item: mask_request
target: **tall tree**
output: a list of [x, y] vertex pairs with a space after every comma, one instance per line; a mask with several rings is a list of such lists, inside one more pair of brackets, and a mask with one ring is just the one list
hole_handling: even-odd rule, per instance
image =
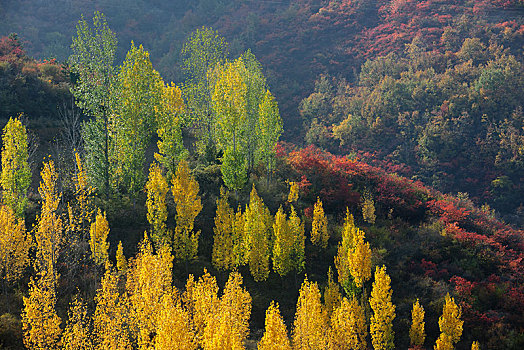
[[190, 317], [189, 313], [182, 307], [180, 301], [174, 293], [166, 293], [162, 298], [162, 306], [158, 317], [157, 334], [155, 338], [155, 349], [160, 350], [198, 350], [195, 334], [191, 328]]
[[176, 208], [176, 227], [174, 233], [173, 242], [175, 258], [186, 262], [196, 257], [198, 250], [198, 239], [200, 231], [194, 232], [194, 221], [196, 217], [202, 209], [201, 199], [198, 194], [199, 190], [199, 186], [197, 182], [190, 173], [189, 164], [183, 159], [177, 167], [176, 174], [172, 181], [172, 192]]
[[10, 118], [3, 130], [2, 139], [2, 147], [1, 156], [2, 164], [1, 174], [2, 202], [13, 210], [17, 216], [22, 217], [27, 203], [27, 190], [31, 182], [31, 173], [28, 162], [28, 149], [27, 132], [25, 127], [22, 123], [19, 118]]
[[132, 308], [131, 318], [138, 332], [138, 345], [140, 349], [149, 349], [153, 347], [155, 343], [154, 337], [157, 332], [160, 313], [162, 309], [162, 299], [164, 295], [171, 293], [172, 289], [172, 264], [173, 258], [167, 245], [160, 248], [158, 254], [154, 254], [152, 245], [146, 234], [139, 246], [139, 251], [136, 257], [129, 263], [126, 287], [130, 304]]
[[328, 272], [328, 283], [326, 288], [324, 291], [324, 307], [326, 311], [328, 316], [331, 317], [332, 313], [340, 304], [342, 299], [342, 294], [341, 296], [339, 284], [334, 282], [333, 277], [333, 273], [330, 265]]
[[152, 135], [156, 130], [156, 113], [159, 109], [164, 83], [160, 75], [153, 67], [148, 54], [141, 45], [137, 48], [132, 42], [121, 69], [118, 75], [119, 94], [116, 109], [110, 118], [114, 134], [114, 173], [117, 186], [121, 189], [131, 194], [135, 194], [143, 189], [145, 182], [144, 168], [145, 160], [145, 152], [151, 140]]
[[18, 218], [10, 207], [2, 205], [0, 208], [0, 278], [8, 284], [15, 283], [20, 277], [29, 263], [29, 251], [32, 245], [31, 236], [26, 233], [24, 221]]
[[241, 189], [247, 180], [247, 173], [248, 163], [246, 155], [247, 147], [247, 127], [248, 123], [247, 106], [247, 86], [242, 74], [246, 74], [243, 60], [240, 58], [233, 62], [227, 62], [222, 65], [217, 65], [212, 73], [215, 77], [215, 82], [213, 86], [212, 101], [214, 110], [216, 114], [216, 137], [218, 145], [224, 152], [221, 168], [224, 182], [228, 188], [236, 190]]
[[289, 224], [283, 209], [281, 206], [275, 215], [275, 219], [273, 225], [273, 236], [274, 238], [272, 259], [273, 257], [273, 270], [282, 277], [288, 274], [293, 268], [292, 254], [294, 243]]
[[102, 279], [100, 288], [96, 292], [95, 300], [96, 306], [93, 318], [95, 345], [96, 349], [112, 350], [110, 349], [128, 350], [132, 349], [130, 337], [129, 312], [128, 300], [126, 300], [125, 295], [119, 293], [119, 276], [109, 262], [106, 266], [106, 272]]
[[41, 173], [42, 180], [38, 190], [42, 200], [41, 212], [38, 218], [38, 225], [35, 234], [36, 248], [36, 269], [42, 273], [45, 271], [51, 272], [56, 280], [56, 264], [63, 240], [62, 232], [63, 228], [62, 220], [57, 211], [61, 198], [61, 193], [59, 193], [57, 186], [58, 175], [55, 169], [54, 162], [51, 160], [44, 163]]
[[435, 345], [435, 349], [453, 349], [455, 343], [459, 341], [462, 334], [464, 321], [461, 320], [461, 308], [455, 303], [453, 298], [448, 293], [445, 297], [445, 303], [443, 307], [443, 312], [439, 319], [439, 326], [441, 333]]
[[215, 218], [214, 237], [212, 256], [213, 265], [219, 270], [229, 270], [234, 266], [233, 245], [233, 227], [235, 216], [234, 210], [230, 206], [228, 202], [228, 192], [222, 187], [220, 191], [220, 197], [216, 200], [217, 206]]
[[207, 350], [217, 350], [226, 349], [239, 350], [244, 348], [243, 344], [249, 333], [249, 320], [251, 313], [251, 296], [242, 286], [243, 279], [239, 272], [232, 272], [229, 277], [224, 289], [223, 295], [220, 299], [218, 309], [212, 314], [204, 331], [203, 348]]
[[155, 159], [167, 169], [167, 179], [172, 178], [175, 174], [176, 168], [180, 160], [185, 158], [188, 152], [185, 148], [183, 143], [182, 128], [185, 124], [184, 119], [184, 113], [186, 113], [186, 108], [182, 96], [182, 90], [172, 83], [169, 85], [165, 85], [162, 90], [160, 103], [157, 109], [157, 132], [159, 139], [157, 143], [159, 152], [154, 155]]
[[254, 185], [250, 194], [250, 202], [244, 214], [244, 231], [247, 237], [248, 243], [247, 247], [248, 251], [247, 255], [250, 271], [256, 282], [266, 280], [269, 274], [270, 240], [269, 240], [272, 218], [262, 199], [258, 195]]
[[392, 322], [395, 317], [395, 306], [392, 304], [391, 299], [392, 291], [390, 285], [390, 278], [386, 272], [386, 268], [376, 266], [375, 277], [369, 301], [373, 313], [371, 317], [370, 331], [372, 339], [373, 348], [376, 350], [385, 350], [394, 348], [394, 335]]
[[265, 325], [264, 334], [258, 345], [258, 350], [292, 350], [285, 325], [280, 312], [278, 303], [272, 301], [266, 312]]
[[204, 331], [206, 327], [211, 321], [212, 316], [217, 310], [219, 306], [218, 289], [219, 289], [215, 278], [212, 276], [204, 268], [204, 274], [196, 282], [193, 275], [190, 275], [186, 283], [186, 288], [182, 298], [186, 309], [187, 309], [191, 317], [191, 323], [193, 330], [197, 336], [197, 340], [200, 346], [203, 347], [204, 341]]
[[75, 190], [75, 200], [73, 204], [68, 203], [68, 221], [69, 221], [67, 229], [70, 235], [76, 238], [84, 239], [93, 219], [93, 215], [95, 211], [92, 197], [94, 190], [89, 184], [85, 167], [81, 159], [79, 154], [75, 151], [75, 173], [73, 177], [73, 181]]
[[276, 145], [283, 131], [283, 123], [279, 113], [278, 105], [274, 97], [267, 89], [259, 104], [259, 119], [257, 124], [258, 146], [256, 149], [256, 159], [260, 160], [265, 164], [267, 173], [269, 179], [275, 167]]
[[301, 273], [305, 267], [305, 232], [304, 223], [300, 219], [297, 214], [292, 204], [291, 207], [291, 211], [289, 219], [289, 226], [290, 234], [292, 238], [292, 246], [291, 259], [293, 268], [297, 273]]
[[86, 160], [86, 167], [90, 182], [98, 191], [109, 196], [111, 175], [110, 152], [111, 146], [109, 117], [112, 111], [113, 105], [115, 82], [117, 70], [114, 65], [115, 54], [117, 45], [117, 40], [115, 35], [108, 26], [105, 16], [96, 11], [93, 18], [93, 27], [91, 28], [83, 17], [77, 25], [77, 36], [73, 38], [72, 49], [73, 53], [69, 58], [69, 63], [72, 71], [77, 77], [72, 90], [77, 105], [88, 115], [95, 118], [84, 124], [83, 137], [85, 142]]
[[331, 317], [331, 343], [332, 349], [341, 350], [345, 349], [358, 350], [362, 350], [366, 349], [367, 343], [366, 341], [367, 331], [366, 319], [363, 307], [358, 302], [356, 298], [349, 300], [344, 297], [339, 307], [335, 309]]
[[66, 326], [62, 335], [61, 343], [64, 350], [95, 350], [91, 332], [91, 319], [87, 312], [86, 304], [77, 296], [75, 296], [70, 306], [68, 313], [68, 318]]
[[424, 318], [425, 313], [423, 308], [420, 304], [418, 299], [413, 303], [412, 314], [412, 322], [409, 333], [410, 337], [411, 345], [418, 347], [422, 347], [424, 343], [425, 338], [425, 334], [424, 325], [425, 327]]
[[109, 234], [109, 224], [106, 217], [106, 212], [102, 213], [99, 208], [95, 220], [92, 224], [90, 230], [90, 240], [89, 242], [93, 259], [97, 265], [105, 265], [108, 258], [109, 243], [107, 242], [107, 238]]
[[317, 201], [314, 206], [313, 219], [312, 223], [311, 238], [311, 242], [315, 245], [319, 246], [325, 249], [327, 247], [329, 236], [327, 225], [327, 221], [320, 198], [317, 198]]
[[166, 199], [167, 194], [169, 190], [168, 182], [164, 176], [161, 167], [155, 162], [153, 162], [150, 167], [148, 180], [146, 184], [147, 196], [146, 204], [147, 210], [147, 219], [151, 227], [151, 237], [156, 249], [160, 249], [164, 244], [171, 245], [171, 238], [166, 225], [168, 214]]
[[328, 324], [322, 308], [320, 291], [319, 291], [317, 283], [308, 281], [306, 277], [300, 289], [297, 305], [292, 335], [293, 349], [302, 350], [327, 349], [328, 347]]
[[59, 344], [61, 332], [60, 325], [62, 320], [58, 316], [55, 310], [56, 304], [56, 279], [55, 274], [51, 271], [44, 270], [40, 272], [38, 279], [31, 278], [29, 285], [29, 296], [23, 298], [24, 306], [22, 313], [22, 326], [24, 334], [24, 344], [28, 349], [47, 350], [59, 349]]
[[188, 107], [192, 117], [192, 123], [197, 131], [197, 136], [199, 140], [197, 148], [201, 154], [205, 154], [210, 160], [215, 158], [215, 116], [211, 101], [212, 90], [211, 88], [212, 84], [208, 72], [218, 64], [224, 62], [228, 54], [228, 45], [223, 38], [215, 31], [211, 28], [203, 27], [198, 29], [189, 36], [184, 45], [182, 50], [183, 64], [183, 71], [185, 75], [185, 81], [183, 87], [184, 94], [187, 99]]

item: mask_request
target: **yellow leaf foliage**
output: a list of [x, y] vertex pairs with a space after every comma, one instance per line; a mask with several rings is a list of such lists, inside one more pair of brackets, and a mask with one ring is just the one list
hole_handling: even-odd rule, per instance
[[291, 350], [291, 346], [286, 327], [281, 316], [278, 303], [272, 301], [266, 312], [264, 335], [258, 345], [258, 350]]
[[[451, 343], [451, 347], [453, 348], [453, 345], [459, 341], [462, 334], [463, 326], [463, 321], [460, 319], [461, 315], [461, 310], [459, 306], [455, 303], [453, 298], [448, 293], [445, 298], [445, 303], [443, 308], [443, 312], [439, 319], [439, 326], [441, 333], [439, 337], [441, 343], [446, 344]], [[439, 342], [437, 339], [437, 346]]]
[[177, 296], [172, 293], [165, 293], [162, 299], [162, 306], [158, 318], [157, 335], [155, 338], [155, 350], [196, 350], [197, 346], [196, 337], [191, 327], [189, 313], [183, 309]]
[[26, 233], [23, 219], [18, 219], [12, 209], [8, 206], [0, 205], [0, 277], [10, 284], [18, 280], [29, 263], [29, 250], [32, 244], [31, 237]]
[[167, 246], [164, 246], [160, 249], [159, 254], [153, 254], [153, 249], [146, 234], [139, 246], [139, 251], [136, 257], [130, 261], [126, 286], [130, 303], [132, 307], [132, 318], [138, 331], [138, 344], [140, 349], [150, 349], [154, 344], [153, 334], [155, 334], [162, 305], [162, 298], [166, 293], [170, 293], [172, 288], [172, 264], [173, 258]]
[[291, 213], [289, 219], [289, 227], [292, 245], [291, 257], [292, 267], [298, 274], [303, 271], [305, 267], [305, 232], [304, 223], [300, 219], [297, 214], [292, 204], [291, 206]]
[[350, 300], [344, 298], [339, 307], [335, 309], [331, 317], [331, 348], [334, 350], [362, 350], [366, 349], [367, 341], [366, 343], [367, 328], [364, 308], [359, 305], [358, 301], [354, 297]]
[[386, 267], [377, 267], [375, 273], [375, 277], [369, 301], [373, 314], [371, 317], [370, 331], [372, 339], [372, 343], [375, 350], [379, 350], [394, 349], [394, 333], [392, 327], [392, 323], [395, 316], [395, 306], [392, 304], [391, 299], [392, 291], [390, 287], [390, 278], [386, 272]]
[[478, 341], [473, 341], [472, 343], [471, 350], [480, 350], [480, 347]]
[[324, 304], [328, 317], [331, 317], [333, 311], [340, 305], [342, 298], [338, 284], [334, 282], [333, 277], [333, 273], [331, 267], [329, 267], [328, 274], [328, 284], [324, 292]]
[[228, 192], [223, 188], [220, 189], [220, 198], [216, 200], [217, 206], [216, 213], [214, 221], [215, 222], [214, 233], [214, 239], [212, 255], [212, 261], [215, 268], [222, 271], [231, 269], [235, 266], [233, 248], [233, 230], [235, 215], [233, 209], [229, 206], [228, 199]]
[[95, 344], [96, 349], [111, 350], [117, 349], [120, 350], [128, 350], [132, 349], [130, 338], [128, 302], [124, 296], [119, 293], [119, 277], [111, 265], [107, 262], [106, 271], [101, 282], [101, 286], [97, 291], [95, 298], [96, 306], [95, 312], [93, 320]]
[[120, 240], [119, 242], [116, 253], [116, 267], [119, 273], [125, 273], [127, 270], [127, 261], [124, 254], [123, 249], [122, 243]]
[[311, 236], [311, 242], [315, 245], [319, 246], [325, 249], [327, 246], [329, 238], [327, 223], [327, 219], [324, 212], [323, 208], [322, 203], [318, 197], [314, 207]]
[[246, 233], [248, 241], [248, 259], [250, 271], [256, 282], [266, 280], [269, 274], [269, 266], [270, 246], [269, 237], [271, 228], [272, 218], [268, 210], [261, 199], [258, 195], [254, 186], [250, 194], [250, 202], [244, 214], [244, 223], [245, 221], [244, 232]]
[[94, 350], [90, 328], [90, 319], [87, 313], [86, 305], [76, 296], [75, 296], [69, 308], [67, 323], [62, 336], [62, 350]]
[[93, 259], [97, 265], [104, 265], [108, 258], [109, 243], [107, 242], [107, 238], [110, 230], [105, 211], [103, 215], [99, 208], [95, 220], [91, 225], [90, 232], [90, 240], [89, 242], [92, 254]]
[[273, 226], [274, 239], [273, 250], [273, 269], [282, 277], [288, 274], [293, 268], [292, 254], [293, 244], [293, 238], [291, 234], [288, 221], [281, 205], [275, 216], [275, 220]]
[[185, 111], [185, 105], [182, 96], [182, 90], [172, 83], [169, 85], [165, 85], [162, 90], [159, 106], [155, 107], [156, 111], [158, 128], [157, 131], [159, 139], [157, 143], [159, 152], [154, 154], [155, 159], [167, 169], [168, 178], [171, 178], [175, 173], [178, 161], [186, 156], [187, 152], [183, 145], [183, 140], [181, 128], [182, 126], [182, 115]]
[[63, 241], [62, 232], [62, 221], [57, 211], [61, 196], [57, 188], [57, 183], [58, 175], [55, 169], [53, 161], [45, 162], [41, 173], [42, 181], [40, 182], [39, 191], [42, 201], [41, 213], [38, 219], [38, 226], [35, 235], [37, 249], [36, 256], [36, 267], [38, 271], [51, 271], [55, 274], [59, 250]]
[[435, 346], [434, 345], [434, 350], [454, 350], [453, 342], [452, 341], [450, 336], [446, 334], [441, 334], [437, 340]]
[[21, 123], [20, 118], [10, 118], [3, 130], [2, 139], [1, 162], [1, 171], [0, 182], [2, 190], [2, 199], [3, 203], [12, 209], [18, 217], [22, 217], [27, 203], [27, 197], [26, 199], [27, 190], [31, 183], [31, 173], [28, 161], [28, 153], [27, 132], [25, 126]]
[[199, 232], [193, 232], [195, 218], [202, 209], [201, 199], [198, 194], [199, 190], [198, 182], [191, 176], [188, 163], [184, 160], [181, 160], [177, 168], [176, 175], [172, 181], [172, 192], [176, 208], [176, 221], [177, 225], [174, 233], [173, 242], [175, 257], [179, 260], [188, 261], [196, 257], [198, 249], [198, 242]]
[[243, 344], [249, 333], [249, 320], [251, 312], [251, 296], [242, 286], [243, 279], [239, 272], [232, 272], [225, 286], [223, 295], [220, 299], [218, 309], [210, 315], [209, 321], [204, 330], [203, 347], [206, 350], [243, 349]]
[[237, 267], [246, 265], [248, 263], [249, 251], [249, 237], [245, 229], [244, 212], [243, 214], [240, 204], [233, 218], [232, 236], [233, 252], [233, 266]]
[[363, 201], [361, 205], [362, 209], [362, 213], [364, 221], [370, 224], [374, 224], [376, 219], [374, 202], [371, 194], [369, 191], [365, 191], [362, 196]]
[[343, 227], [342, 240], [338, 247], [338, 253], [335, 259], [335, 263], [338, 273], [338, 280], [347, 291], [352, 277], [355, 284], [358, 288], [362, 288], [364, 283], [371, 278], [371, 250], [368, 242], [364, 242], [365, 233], [354, 225], [354, 220], [348, 209]]
[[293, 329], [292, 339], [293, 345], [293, 349], [298, 350], [310, 350], [327, 349], [329, 338], [328, 335], [328, 324], [322, 308], [320, 292], [316, 283], [307, 281], [307, 276], [300, 289]]
[[296, 182], [287, 181], [290, 187], [290, 192], [289, 192], [287, 201], [290, 203], [296, 202], [298, 200], [299, 194], [299, 190], [298, 183]]
[[68, 203], [69, 222], [68, 231], [75, 236], [85, 237], [87, 230], [90, 226], [94, 212], [92, 200], [92, 197], [94, 193], [94, 189], [88, 184], [87, 175], [81, 160], [79, 154], [75, 152], [75, 162], [76, 168], [75, 174], [73, 177], [73, 181], [75, 188], [75, 204], [72, 206]]
[[168, 215], [166, 200], [166, 196], [169, 190], [167, 181], [163, 175], [162, 170], [157, 163], [153, 162], [150, 167], [148, 180], [146, 184], [147, 196], [146, 204], [147, 210], [147, 219], [152, 229], [151, 239], [155, 245], [155, 248], [160, 249], [161, 246], [165, 244], [171, 244], [169, 235], [168, 237], [166, 222]]
[[186, 284], [186, 289], [183, 295], [183, 301], [186, 308], [191, 316], [191, 321], [192, 327], [197, 337], [197, 341], [201, 347], [203, 344], [204, 330], [207, 324], [209, 323], [212, 316], [217, 310], [219, 304], [218, 293], [218, 286], [215, 278], [210, 275], [205, 269], [203, 274], [196, 283], [193, 275], [190, 275]]
[[60, 326], [61, 320], [55, 312], [56, 298], [56, 281], [54, 271], [44, 271], [37, 280], [31, 279], [29, 283], [29, 296], [23, 298], [24, 306], [22, 313], [22, 326], [24, 334], [24, 345], [29, 349], [46, 350], [59, 349], [59, 343], [61, 332]]
[[364, 283], [371, 278], [371, 251], [369, 243], [364, 241], [365, 235], [364, 231], [357, 228], [355, 231], [354, 238], [353, 247], [348, 254], [348, 265], [351, 274], [357, 287], [362, 288]]
[[425, 326], [424, 317], [425, 313], [424, 309], [420, 304], [418, 299], [413, 303], [412, 314], [412, 322], [411, 327], [409, 332], [411, 343], [411, 345], [422, 347], [425, 339], [425, 332], [424, 328]]

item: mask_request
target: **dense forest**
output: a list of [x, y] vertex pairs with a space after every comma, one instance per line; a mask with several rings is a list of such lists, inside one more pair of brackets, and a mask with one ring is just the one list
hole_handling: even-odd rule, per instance
[[524, 345], [524, 205], [524, 3], [516, 0], [394, 0], [200, 1], [184, 2], [138, 1], [24, 1], [0, 3], [0, 119], [2, 123], [0, 233], [0, 349], [394, 349], [521, 349]]

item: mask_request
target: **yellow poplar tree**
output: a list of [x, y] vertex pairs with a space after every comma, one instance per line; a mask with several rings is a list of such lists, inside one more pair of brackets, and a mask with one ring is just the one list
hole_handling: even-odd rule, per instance
[[53, 161], [45, 162], [41, 174], [42, 179], [38, 190], [42, 199], [42, 204], [41, 213], [38, 219], [38, 226], [35, 235], [37, 249], [36, 254], [36, 267], [38, 271], [49, 271], [55, 273], [59, 250], [63, 241], [62, 232], [62, 221], [60, 217], [57, 213], [58, 206], [61, 199], [61, 195], [58, 191], [57, 186], [58, 175], [55, 169]]
[[423, 346], [425, 338], [425, 332], [424, 328], [425, 326], [424, 317], [425, 313], [424, 309], [420, 304], [418, 299], [413, 303], [412, 314], [412, 322], [411, 327], [409, 332], [411, 343], [411, 345], [419, 347]]
[[18, 280], [29, 263], [29, 250], [32, 244], [31, 237], [26, 233], [23, 219], [18, 219], [12, 209], [8, 206], [0, 205], [0, 277], [10, 285]]
[[160, 249], [159, 254], [153, 254], [153, 248], [146, 234], [139, 246], [139, 251], [136, 257], [130, 261], [126, 286], [130, 303], [132, 307], [132, 318], [138, 330], [138, 344], [140, 349], [150, 349], [154, 344], [154, 338], [152, 338], [156, 331], [158, 320], [162, 306], [162, 297], [167, 293], [171, 292], [172, 274], [172, 264], [173, 258], [167, 246], [164, 246]]
[[128, 301], [126, 300], [125, 296], [120, 294], [118, 285], [119, 283], [119, 277], [111, 265], [107, 262], [106, 271], [101, 282], [101, 286], [97, 291], [95, 298], [96, 307], [93, 320], [95, 344], [96, 349], [111, 350], [117, 349], [120, 350], [128, 350], [132, 349], [130, 338]]
[[292, 268], [298, 273], [302, 272], [305, 267], [305, 232], [304, 223], [300, 219], [297, 214], [292, 204], [291, 206], [291, 213], [289, 219], [289, 229], [292, 241], [292, 247], [291, 256]]
[[24, 306], [22, 313], [22, 326], [24, 334], [24, 344], [28, 349], [47, 350], [59, 349], [59, 344], [61, 332], [60, 326], [61, 320], [56, 313], [55, 309], [56, 303], [56, 279], [53, 271], [44, 270], [35, 281], [32, 277], [29, 283], [29, 296], [23, 298]]
[[162, 299], [162, 307], [158, 319], [157, 334], [155, 338], [155, 350], [196, 350], [198, 346], [196, 341], [196, 337], [191, 327], [189, 312], [183, 309], [177, 296], [173, 293], [165, 293]]
[[165, 244], [171, 244], [170, 238], [168, 234], [166, 223], [168, 215], [166, 200], [166, 196], [169, 190], [167, 179], [163, 175], [162, 170], [157, 163], [153, 162], [150, 167], [148, 180], [146, 184], [147, 196], [146, 204], [147, 208], [147, 219], [152, 229], [151, 239], [155, 245], [155, 248], [160, 249], [161, 246]]
[[348, 257], [349, 251], [353, 246], [353, 236], [356, 229], [354, 222], [353, 215], [349, 213], [349, 209], [347, 209], [342, 234], [342, 241], [339, 243], [337, 256], [336, 256], [334, 261], [338, 274], [338, 281], [344, 288], [347, 292], [351, 277], [349, 268]]
[[459, 341], [463, 330], [463, 322], [461, 319], [461, 308], [455, 303], [453, 298], [448, 293], [445, 298], [445, 302], [442, 315], [439, 319], [439, 326], [441, 333], [436, 343], [435, 349], [446, 349], [449, 347], [452, 349], [454, 345]]
[[183, 295], [183, 302], [191, 317], [191, 322], [192, 328], [197, 337], [197, 340], [200, 346], [203, 346], [204, 331], [212, 316], [217, 310], [219, 304], [218, 291], [218, 286], [215, 278], [212, 276], [204, 269], [204, 275], [200, 277], [197, 282], [194, 280], [194, 276], [190, 275], [186, 284], [186, 289]]
[[243, 279], [239, 272], [232, 272], [225, 286], [223, 295], [220, 299], [218, 308], [211, 316], [204, 330], [203, 345], [204, 350], [243, 349], [243, 344], [249, 333], [249, 320], [251, 312], [251, 296], [242, 286]]
[[273, 226], [274, 239], [273, 250], [273, 269], [282, 277], [288, 274], [293, 268], [292, 254], [293, 246], [293, 238], [290, 231], [289, 224], [283, 209], [281, 205], [275, 216], [275, 220]]
[[272, 301], [266, 312], [265, 325], [265, 329], [264, 334], [258, 345], [258, 350], [292, 350], [286, 327], [281, 316], [278, 303]]
[[367, 333], [367, 328], [364, 308], [360, 306], [355, 297], [350, 300], [344, 297], [339, 307], [335, 309], [331, 317], [331, 345], [333, 350], [351, 349], [352, 350], [365, 350], [367, 345], [366, 339]]
[[201, 199], [198, 194], [199, 190], [198, 182], [191, 176], [188, 163], [183, 159], [177, 167], [176, 174], [172, 181], [172, 192], [176, 207], [176, 228], [174, 234], [173, 241], [175, 257], [179, 260], [188, 261], [196, 257], [198, 249], [198, 239], [200, 231], [194, 233], [194, 221], [196, 217], [202, 209]]
[[307, 276], [300, 289], [297, 305], [292, 335], [293, 349], [298, 350], [315, 350], [327, 348], [329, 339], [327, 330], [328, 328], [327, 320], [322, 309], [321, 298], [317, 283], [308, 281]]
[[233, 257], [233, 267], [243, 266], [248, 263], [249, 251], [249, 238], [248, 234], [245, 230], [245, 216], [241, 209], [240, 205], [239, 205], [233, 219], [232, 230]]
[[214, 233], [214, 238], [212, 256], [213, 265], [219, 270], [227, 270], [232, 269], [234, 265], [233, 240], [233, 228], [235, 216], [233, 209], [229, 206], [228, 199], [228, 192], [223, 188], [220, 189], [220, 198], [216, 200], [217, 206], [216, 213], [214, 221], [215, 222]]
[[299, 190], [298, 183], [296, 182], [287, 181], [290, 187], [290, 191], [289, 192], [287, 201], [290, 203], [296, 202], [298, 200], [299, 194]]
[[105, 211], [103, 215], [99, 208], [95, 220], [91, 225], [90, 232], [90, 240], [89, 242], [92, 254], [93, 259], [97, 265], [104, 265], [108, 258], [109, 243], [107, 242], [107, 238], [110, 230]]
[[28, 162], [28, 151], [27, 132], [25, 126], [21, 123], [20, 118], [10, 118], [3, 130], [2, 139], [1, 162], [1, 171], [0, 182], [2, 190], [2, 200], [4, 204], [11, 208], [16, 215], [20, 217], [23, 216], [25, 208], [27, 204], [27, 190], [31, 183], [31, 174]]
[[79, 297], [75, 296], [70, 306], [68, 313], [68, 320], [62, 336], [62, 350], [95, 350], [92, 340], [92, 336], [90, 330], [90, 317], [88, 316], [86, 306]]
[[340, 305], [342, 298], [338, 284], [334, 282], [333, 277], [333, 273], [331, 267], [329, 267], [328, 274], [328, 284], [324, 292], [324, 305], [328, 316], [331, 317], [333, 311]]
[[375, 350], [379, 350], [394, 349], [394, 335], [392, 322], [395, 317], [395, 306], [392, 304], [391, 299], [392, 291], [390, 286], [391, 278], [387, 275], [385, 266], [381, 267], [376, 266], [375, 277], [369, 301], [371, 308], [373, 311], [370, 322], [370, 331], [372, 339], [372, 343]]
[[473, 341], [472, 343], [471, 350], [479, 350], [480, 348], [478, 341]]
[[324, 212], [323, 208], [322, 203], [318, 197], [314, 207], [311, 236], [311, 242], [315, 245], [319, 246], [325, 249], [327, 247], [329, 236], [327, 225], [327, 219]]
[[73, 177], [73, 181], [75, 188], [75, 197], [76, 203], [72, 206], [68, 202], [68, 218], [69, 220], [68, 231], [82, 238], [86, 237], [86, 233], [89, 228], [92, 221], [92, 217], [94, 212], [92, 200], [92, 197], [94, 193], [94, 189], [88, 184], [87, 174], [79, 154], [75, 152], [75, 166], [76, 164], [75, 174]]
[[154, 154], [155, 159], [167, 169], [167, 174], [168, 178], [174, 176], [178, 162], [187, 155], [187, 151], [184, 147], [182, 133], [182, 123], [183, 125], [182, 115], [185, 111], [185, 106], [180, 88], [172, 83], [163, 87], [159, 106], [155, 107], [157, 118], [157, 132], [159, 139], [157, 143], [159, 152]]
[[124, 254], [123, 249], [122, 243], [120, 240], [117, 249], [115, 259], [116, 257], [116, 267], [119, 273], [125, 273], [127, 270], [127, 261]]
[[266, 280], [269, 274], [269, 268], [270, 246], [269, 237], [271, 225], [268, 219], [271, 216], [263, 201], [258, 195], [254, 185], [250, 194], [250, 202], [244, 214], [244, 220], [245, 224], [244, 229], [248, 239], [249, 244], [248, 259], [250, 271], [256, 282]]
[[357, 287], [362, 288], [364, 283], [371, 278], [371, 251], [369, 243], [364, 241], [365, 235], [364, 231], [357, 228], [355, 231], [353, 246], [348, 255], [348, 263], [350, 272]]

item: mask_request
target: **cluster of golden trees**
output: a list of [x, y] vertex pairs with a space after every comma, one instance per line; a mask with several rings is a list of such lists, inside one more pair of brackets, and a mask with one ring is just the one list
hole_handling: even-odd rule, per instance
[[[2, 169], [2, 204], [0, 208], [0, 271], [4, 285], [15, 283], [30, 263], [29, 251], [35, 249], [28, 295], [23, 298], [22, 322], [25, 346], [32, 349], [234, 349], [242, 349], [249, 334], [249, 321], [251, 310], [251, 296], [242, 286], [243, 280], [237, 268], [246, 264], [256, 281], [266, 280], [271, 266], [281, 276], [304, 270], [305, 227], [293, 205], [298, 200], [298, 185], [290, 182], [289, 214], [281, 207], [273, 217], [253, 186], [248, 206], [233, 211], [228, 202], [228, 192], [222, 188], [217, 204], [212, 262], [220, 270], [232, 270], [221, 294], [215, 278], [206, 271], [197, 279], [191, 274], [183, 292], [172, 286], [172, 261], [189, 261], [197, 255], [199, 231], [195, 231], [194, 221], [202, 209], [198, 183], [192, 176], [187, 162], [180, 161], [171, 180], [171, 191], [176, 209], [176, 227], [168, 228], [166, 199], [169, 187], [161, 165], [151, 164], [147, 186], [147, 218], [151, 226], [150, 236], [145, 232], [136, 256], [127, 260], [120, 241], [113, 264], [109, 258], [109, 224], [105, 213], [93, 205], [93, 189], [88, 185], [81, 158], [76, 154], [76, 168], [73, 180], [75, 191], [74, 201], [67, 204], [67, 215], [60, 214], [59, 208], [62, 197], [58, 187], [58, 175], [52, 160], [44, 161], [38, 191], [41, 197], [41, 210], [33, 231], [26, 232], [24, 221], [24, 206], [27, 190], [27, 180], [19, 180], [27, 175], [27, 132], [18, 118], [8, 121], [3, 134], [2, 162], [9, 161]], [[371, 249], [364, 232], [355, 226], [353, 217], [348, 210], [343, 226], [342, 237], [334, 263], [338, 273], [338, 284], [329, 269], [328, 284], [322, 297], [317, 283], [305, 279], [301, 287], [290, 338], [276, 301], [267, 308], [265, 333], [259, 343], [259, 349], [366, 349], [368, 328], [374, 349], [394, 349], [393, 321], [395, 317], [390, 280], [385, 267], [376, 267], [369, 299], [366, 292], [366, 284], [372, 277]], [[65, 243], [75, 239], [86, 241], [95, 267], [100, 265], [104, 272], [92, 303], [81, 299], [81, 293], [75, 296], [70, 304], [67, 320], [63, 321], [56, 312], [57, 288], [60, 277], [57, 265]], [[434, 350], [452, 349], [462, 335], [461, 310], [447, 294], [439, 325], [441, 332]], [[318, 199], [314, 207], [310, 238], [313, 244], [326, 248], [329, 236], [322, 202]], [[424, 309], [417, 300], [413, 305], [410, 335], [412, 346], [421, 348], [425, 342]], [[340, 291], [339, 285], [343, 286], [345, 297]], [[474, 343], [471, 348], [478, 349], [478, 343]]]

